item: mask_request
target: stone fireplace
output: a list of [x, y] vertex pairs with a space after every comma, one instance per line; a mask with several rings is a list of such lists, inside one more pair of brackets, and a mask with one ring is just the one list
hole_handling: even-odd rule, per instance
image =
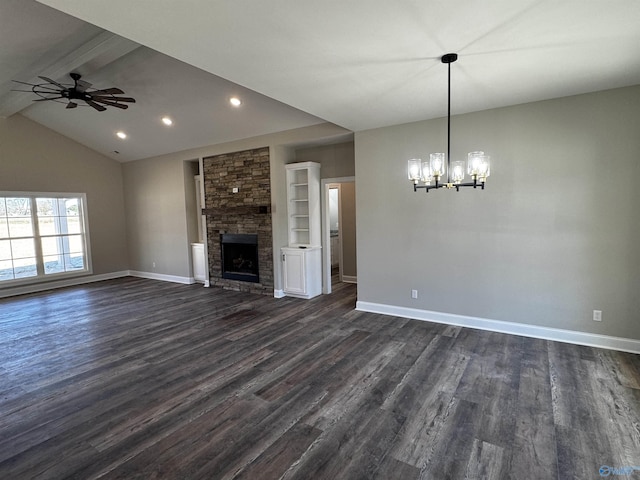
[[[208, 247], [208, 265], [210, 277], [210, 285], [228, 289], [273, 295], [274, 279], [269, 147], [255, 149], [203, 158], [203, 177], [205, 196], [205, 204], [203, 212], [206, 216]], [[257, 257], [256, 273], [230, 270], [249, 270], [245, 257], [249, 252], [247, 243], [241, 243], [250, 238], [255, 240], [255, 245], [251, 247]], [[241, 242], [226, 242], [236, 244], [234, 252], [230, 252], [232, 259], [225, 259], [232, 264], [225, 265], [223, 258], [223, 241], [242, 239]]]

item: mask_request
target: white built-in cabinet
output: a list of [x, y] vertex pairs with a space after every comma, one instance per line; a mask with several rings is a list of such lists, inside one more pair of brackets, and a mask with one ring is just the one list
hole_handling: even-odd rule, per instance
[[192, 249], [193, 272], [194, 280], [202, 283], [206, 282], [206, 260], [204, 250], [204, 243], [191, 243]]
[[321, 260], [321, 247], [304, 248], [296, 247], [282, 247], [283, 277], [284, 291], [286, 295], [309, 299], [321, 294], [322, 293]]
[[201, 175], [194, 175], [195, 198], [196, 204], [195, 212], [198, 228], [198, 242], [191, 243], [192, 255], [192, 261], [193, 277], [196, 282], [207, 284], [207, 259], [205, 255], [204, 240], [204, 232], [206, 229], [205, 220], [202, 214], [202, 210], [204, 203], [204, 192]]
[[313, 162], [300, 162], [286, 165], [287, 202], [288, 226], [288, 247], [284, 247], [282, 251], [284, 294], [304, 298], [311, 298], [322, 293], [321, 229], [320, 198], [320, 164]]

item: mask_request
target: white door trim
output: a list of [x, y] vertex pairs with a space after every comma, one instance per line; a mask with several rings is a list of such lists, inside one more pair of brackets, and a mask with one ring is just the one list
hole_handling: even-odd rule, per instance
[[[323, 294], [327, 294], [331, 293], [331, 267], [329, 217], [329, 207], [328, 209], [329, 196], [328, 192], [330, 187], [336, 184], [355, 182], [355, 175], [348, 177], [342, 177], [322, 179], [321, 184], [322, 230], [322, 238], [321, 242], [322, 246], [322, 278]], [[342, 275], [342, 252], [340, 252], [340, 271]]]

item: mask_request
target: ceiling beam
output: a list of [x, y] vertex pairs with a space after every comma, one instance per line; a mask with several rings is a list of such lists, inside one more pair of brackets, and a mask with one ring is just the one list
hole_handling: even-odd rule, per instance
[[[99, 70], [108, 64], [138, 48], [139, 44], [109, 32], [104, 31], [80, 47], [47, 65], [37, 61], [19, 74], [17, 80], [33, 83], [43, 83], [37, 75], [43, 75], [55, 80], [68, 81], [65, 77], [72, 71], [79, 71], [86, 76]], [[28, 107], [34, 98], [23, 93], [10, 91], [0, 98], [0, 117], [8, 117]], [[16, 84], [12, 84], [4, 90], [14, 89]]]

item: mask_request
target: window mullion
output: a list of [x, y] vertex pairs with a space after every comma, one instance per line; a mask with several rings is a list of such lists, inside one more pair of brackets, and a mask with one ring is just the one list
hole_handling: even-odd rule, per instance
[[31, 205], [31, 215], [34, 237], [35, 248], [36, 258], [36, 265], [37, 273], [38, 277], [44, 276], [45, 272], [43, 255], [42, 244], [40, 235], [38, 218], [37, 211], [37, 200], [35, 196], [30, 197]]

